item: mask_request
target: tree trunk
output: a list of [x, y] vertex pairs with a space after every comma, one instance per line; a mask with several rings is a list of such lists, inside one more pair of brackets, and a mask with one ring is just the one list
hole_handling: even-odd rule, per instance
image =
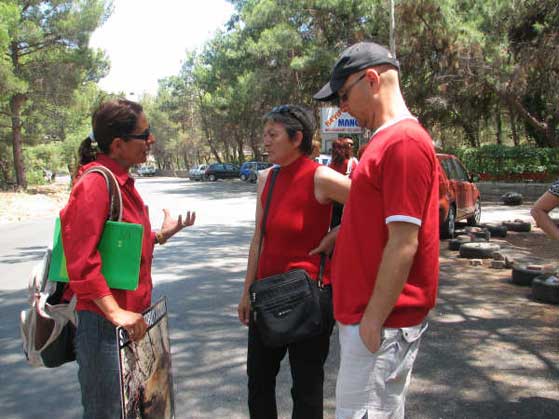
[[548, 124], [539, 120], [527, 110], [525, 106], [523, 106], [519, 99], [511, 94], [496, 90], [499, 97], [513, 109], [515, 110], [522, 119], [544, 138], [544, 144], [537, 144], [541, 147], [557, 147], [557, 136], [550, 124]]
[[15, 94], [10, 100], [12, 135], [13, 159], [16, 178], [16, 183], [19, 188], [27, 189], [27, 184], [22, 147], [22, 140], [21, 129], [22, 131], [21, 115], [22, 107], [25, 100], [25, 96], [21, 94]]
[[516, 122], [516, 117], [511, 107], [509, 107], [510, 124], [511, 124], [512, 137], [514, 146], [518, 146], [519, 144], [519, 139], [517, 127]]
[[496, 142], [499, 146], [503, 144], [503, 139], [502, 120], [501, 109], [499, 105], [497, 103], [496, 110], [496, 123], [497, 127], [496, 136]]
[[476, 148], [474, 147], [478, 147], [478, 140], [476, 134], [476, 129], [470, 124], [464, 121], [463, 120], [462, 125], [467, 139], [471, 147]]

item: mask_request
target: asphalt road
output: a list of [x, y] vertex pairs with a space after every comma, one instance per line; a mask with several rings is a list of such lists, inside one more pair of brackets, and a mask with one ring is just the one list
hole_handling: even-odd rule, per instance
[[[173, 213], [194, 209], [197, 213], [196, 225], [182, 232], [162, 247], [156, 246], [153, 268], [154, 299], [161, 295], [168, 296], [175, 389], [176, 418], [248, 418], [246, 406], [246, 330], [237, 320], [236, 307], [242, 287], [249, 241], [253, 230], [255, 186], [238, 181], [219, 181], [215, 183], [200, 183], [171, 178], [138, 179], [138, 187], [150, 209], [152, 224], [157, 229], [162, 221], [162, 207], [170, 208]], [[0, 225], [0, 318], [4, 320], [0, 326], [0, 418], [79, 418], [81, 413], [80, 396], [75, 363], [51, 370], [30, 368], [23, 360], [18, 325], [19, 312], [26, 307], [28, 273], [40, 257], [52, 234], [52, 219], [43, 219], [30, 222]], [[528, 371], [518, 370], [525, 380], [536, 374], [540, 388], [528, 388], [521, 398], [517, 393], [504, 391], [499, 381], [484, 374], [484, 367], [458, 361], [458, 356], [471, 357], [461, 349], [448, 351], [446, 346], [452, 339], [454, 325], [435, 317], [420, 352], [408, 400], [408, 418], [494, 418], [498, 417], [545, 418], [559, 415], [557, 389], [553, 390], [559, 376], [555, 357], [550, 361], [544, 350], [534, 355], [542, 362], [541, 368]], [[336, 331], [332, 337], [331, 353], [326, 366], [325, 401], [325, 418], [332, 418], [334, 413], [334, 391], [339, 355]], [[278, 379], [278, 407], [282, 418], [291, 417], [290, 378], [286, 359]], [[511, 208], [497, 206], [484, 208], [482, 221], [522, 218], [529, 219], [528, 207]], [[468, 296], [443, 294], [441, 311], [433, 316], [454, 316], [448, 310], [449, 300], [458, 305], [469, 305]], [[553, 348], [555, 340], [542, 343]], [[473, 350], [483, 350], [489, 341]], [[551, 331], [557, 336], [557, 328]]]

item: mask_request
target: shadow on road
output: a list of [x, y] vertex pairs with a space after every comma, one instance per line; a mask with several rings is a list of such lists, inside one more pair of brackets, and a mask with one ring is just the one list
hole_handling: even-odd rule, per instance
[[191, 196], [198, 197], [202, 194], [205, 199], [226, 199], [231, 198], [254, 197], [256, 189], [256, 185], [248, 182], [244, 182], [239, 179], [228, 179], [218, 180], [214, 182], [206, 181], [191, 181], [187, 179], [183, 179], [184, 187], [177, 187], [177, 180], [174, 178], [154, 178], [142, 180], [146, 185], [153, 186], [157, 185], [158, 193], [166, 194], [170, 195], [177, 194], [183, 197], [187, 197]]
[[[543, 305], [529, 300], [527, 289], [511, 286], [504, 271], [495, 276], [451, 258], [443, 251], [441, 266], [441, 284], [437, 309], [430, 317], [430, 329], [422, 342], [407, 403], [408, 418], [546, 418], [559, 417], [557, 381], [559, 376], [557, 307]], [[161, 295], [168, 296], [176, 395], [177, 418], [246, 418], [246, 329], [238, 323], [236, 308], [241, 293], [249, 241], [252, 233], [253, 222], [232, 225], [213, 224], [182, 232], [167, 244], [156, 248], [153, 269], [155, 285], [154, 300]], [[3, 418], [38, 418], [47, 414], [54, 418], [79, 418], [81, 410], [75, 363], [54, 370], [32, 369], [23, 361], [17, 320], [21, 309], [26, 307], [26, 290], [0, 292], [0, 316], [4, 320], [0, 325], [0, 404]], [[334, 417], [334, 390], [339, 358], [336, 331], [331, 340], [331, 355], [326, 366], [325, 400], [325, 418]], [[278, 380], [278, 405], [281, 417], [291, 417], [290, 378], [286, 359]], [[21, 249], [32, 254], [40, 249]], [[246, 185], [241, 184], [237, 193]]]
[[441, 281], [437, 307], [430, 317], [430, 328], [423, 342], [417, 361], [408, 404], [409, 418], [550, 418], [559, 416], [558, 390], [557, 383], [559, 375], [557, 307], [542, 304], [529, 300], [530, 289], [510, 285], [510, 270], [493, 273], [467, 266], [464, 260], [450, 259], [441, 257]]
[[31, 246], [33, 247], [16, 248], [17, 253], [4, 255], [2, 259], [2, 263], [11, 264], [36, 261], [39, 262], [42, 258], [45, 252], [46, 248], [41, 246]]

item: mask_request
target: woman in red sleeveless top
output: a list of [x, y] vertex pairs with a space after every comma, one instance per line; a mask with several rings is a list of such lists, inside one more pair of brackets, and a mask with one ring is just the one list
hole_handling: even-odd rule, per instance
[[[293, 418], [323, 418], [323, 366], [329, 351], [329, 341], [334, 321], [331, 316], [329, 326], [322, 335], [282, 347], [271, 347], [265, 346], [250, 315], [249, 287], [255, 280], [299, 268], [305, 269], [312, 278], [317, 279], [321, 257], [314, 252], [329, 229], [332, 201], [345, 202], [349, 191], [350, 182], [348, 178], [327, 167], [320, 165], [308, 158], [312, 151], [312, 139], [315, 129], [315, 121], [311, 112], [297, 105], [283, 105], [275, 108], [264, 116], [264, 146], [269, 156], [269, 161], [280, 166], [273, 191], [266, 223], [266, 231], [260, 256], [258, 252], [264, 204], [269, 193], [270, 169], [262, 173], [258, 180], [256, 218], [256, 225], [250, 248], [247, 270], [242, 297], [238, 309], [239, 320], [249, 328], [247, 367], [248, 379], [248, 403], [251, 418], [277, 418], [275, 384], [281, 361], [288, 351], [292, 376]], [[330, 264], [327, 260], [323, 277], [324, 283], [329, 284]]]

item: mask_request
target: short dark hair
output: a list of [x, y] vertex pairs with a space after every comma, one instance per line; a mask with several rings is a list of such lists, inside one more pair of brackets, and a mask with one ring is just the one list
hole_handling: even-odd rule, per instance
[[310, 110], [298, 105], [287, 104], [274, 107], [270, 112], [265, 114], [263, 123], [270, 121], [280, 123], [284, 126], [290, 139], [293, 140], [298, 130], [301, 131], [303, 136], [299, 149], [305, 155], [311, 155], [313, 148], [312, 142], [316, 126], [314, 115]]
[[96, 151], [92, 144], [95, 140], [100, 151], [106, 154], [109, 154], [111, 142], [116, 138], [130, 134], [135, 130], [140, 116], [143, 112], [142, 106], [138, 103], [124, 99], [116, 99], [101, 104], [93, 114], [92, 119], [93, 134], [81, 142], [79, 150], [80, 166], [95, 160]]

